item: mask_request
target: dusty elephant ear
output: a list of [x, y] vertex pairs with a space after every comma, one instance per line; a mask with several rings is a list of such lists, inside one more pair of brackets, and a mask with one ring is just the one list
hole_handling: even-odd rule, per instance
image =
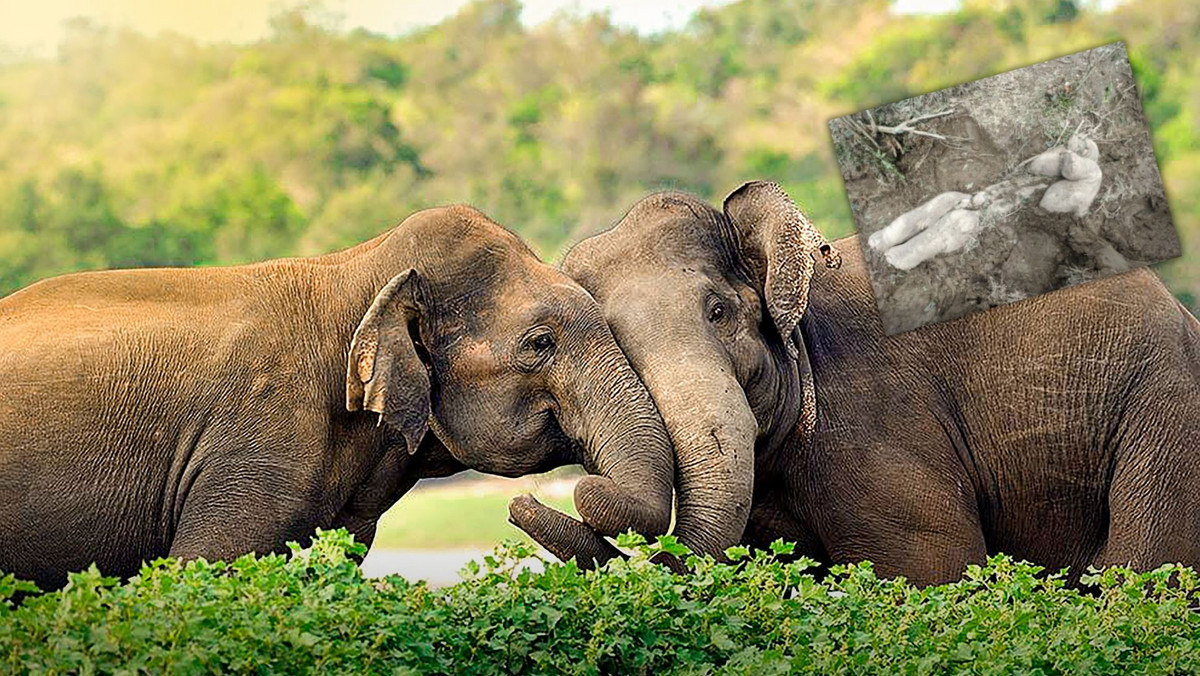
[[381, 414], [381, 420], [404, 435], [409, 453], [414, 453], [428, 428], [428, 420], [431, 413], [429, 373], [417, 353], [410, 331], [410, 324], [421, 322], [425, 311], [423, 281], [416, 271], [411, 269], [394, 277], [377, 295], [355, 331], [350, 347], [347, 370], [346, 406], [349, 411], [366, 410]]
[[732, 225], [741, 259], [762, 288], [770, 315], [790, 354], [797, 358], [800, 350], [792, 338], [793, 332], [807, 308], [809, 287], [815, 268], [815, 257], [821, 254], [828, 268], [840, 267], [841, 258], [828, 241], [810, 222], [777, 183], [764, 181], [747, 182], [729, 195], [724, 202], [724, 212]]

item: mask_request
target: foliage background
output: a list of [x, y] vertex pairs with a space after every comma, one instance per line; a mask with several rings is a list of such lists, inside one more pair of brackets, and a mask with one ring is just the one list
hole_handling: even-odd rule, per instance
[[518, 0], [479, 0], [439, 25], [396, 38], [337, 29], [317, 7], [277, 15], [271, 38], [248, 45], [198, 43], [177, 35], [148, 36], [76, 21], [53, 59], [13, 61], [0, 65], [0, 294], [64, 271], [122, 266], [227, 264], [271, 257], [322, 253], [370, 238], [421, 207], [469, 201], [521, 234], [544, 256], [553, 260], [569, 242], [614, 222], [633, 201], [653, 188], [682, 188], [716, 200], [747, 178], [772, 178], [784, 184], [828, 235], [852, 233], [852, 222], [828, 138], [828, 118], [1119, 39], [1127, 42], [1186, 255], [1158, 269], [1173, 290], [1194, 308], [1200, 293], [1200, 132], [1200, 67], [1193, 55], [1200, 45], [1200, 7], [1191, 0], [1134, 0], [1106, 12], [1071, 0], [966, 1], [959, 11], [939, 16], [894, 15], [885, 0], [746, 0], [698, 13], [685, 29], [646, 36], [614, 26], [604, 15], [566, 15], [532, 28], [522, 25]]

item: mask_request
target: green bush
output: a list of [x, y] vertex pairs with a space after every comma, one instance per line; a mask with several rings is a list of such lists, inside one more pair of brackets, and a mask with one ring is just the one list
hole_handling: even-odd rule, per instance
[[[323, 532], [309, 551], [294, 547], [290, 556], [245, 556], [232, 563], [154, 561], [124, 585], [93, 570], [75, 574], [65, 590], [12, 600], [29, 585], [0, 576], [0, 671], [10, 673], [582, 673], [1195, 673], [1200, 671], [1200, 595], [1194, 571], [1170, 565], [1144, 575], [1114, 568], [1086, 577], [1091, 593], [1065, 588], [1061, 577], [998, 555], [954, 584], [918, 589], [900, 580], [879, 580], [869, 564], [836, 567], [820, 582], [809, 573], [811, 561], [781, 563], [771, 553], [731, 549], [732, 565], [690, 557], [693, 573], [680, 577], [648, 560], [658, 550], [681, 551], [670, 537], [651, 547], [627, 537], [635, 556], [586, 574], [571, 564], [548, 563], [540, 574], [524, 566], [535, 554], [530, 545], [506, 544], [485, 559], [485, 566], [469, 566], [466, 581], [440, 591], [396, 577], [365, 580], [351, 557], [365, 550], [343, 531]], [[776, 553], [788, 553], [790, 545], [776, 544]]]

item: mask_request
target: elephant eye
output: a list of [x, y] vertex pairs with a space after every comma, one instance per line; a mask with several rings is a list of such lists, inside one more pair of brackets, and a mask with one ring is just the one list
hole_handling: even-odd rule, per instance
[[546, 364], [555, 352], [557, 343], [553, 330], [548, 327], [540, 326], [528, 332], [521, 341], [518, 359], [518, 367], [523, 371], [530, 372], [538, 369]]
[[531, 348], [539, 353], [549, 351], [556, 345], [553, 336], [549, 333], [541, 333], [531, 338], [530, 343], [529, 342]]
[[715, 296], [711, 296], [708, 301], [707, 305], [706, 314], [708, 321], [713, 323], [717, 323], [725, 319], [728, 315], [728, 311], [724, 302]]

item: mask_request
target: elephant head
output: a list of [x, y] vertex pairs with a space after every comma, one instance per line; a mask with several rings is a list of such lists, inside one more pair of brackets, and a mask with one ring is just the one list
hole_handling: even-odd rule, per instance
[[728, 195], [722, 212], [685, 193], [658, 193], [639, 201], [613, 229], [577, 244], [564, 259], [562, 269], [588, 290], [600, 305], [618, 343], [653, 396], [676, 450], [677, 536], [694, 551], [717, 555], [738, 542], [747, 523], [752, 497], [756, 446], [777, 446], [792, 433], [811, 433], [816, 421], [816, 394], [799, 322], [806, 309], [809, 283], [820, 255], [831, 268], [841, 263], [837, 255], [776, 183], [751, 182]]
[[652, 400], [617, 345], [593, 298], [566, 275], [540, 261], [520, 240], [472, 208], [450, 207], [417, 213], [392, 232], [385, 243], [362, 257], [361, 265], [388, 264], [394, 271], [396, 259], [412, 265], [382, 284], [353, 335], [347, 363], [346, 404], [349, 411], [368, 410], [401, 435], [410, 453], [416, 452], [426, 434], [431, 432], [457, 461], [473, 469], [510, 477], [539, 471], [579, 462], [591, 473], [575, 490], [579, 512], [598, 532], [615, 533], [631, 528], [649, 534], [665, 533], [670, 520], [673, 462], [668, 437]]

